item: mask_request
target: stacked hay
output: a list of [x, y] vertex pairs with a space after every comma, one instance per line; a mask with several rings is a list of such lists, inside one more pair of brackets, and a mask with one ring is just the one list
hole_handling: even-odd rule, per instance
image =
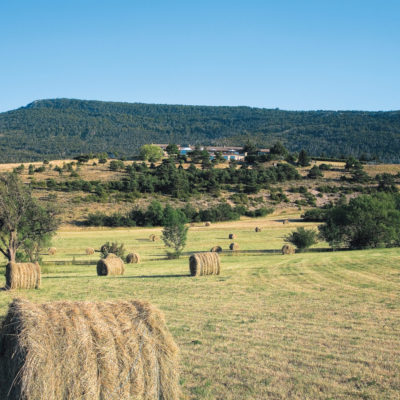
[[256, 227], [255, 230], [255, 232], [261, 232], [262, 230], [262, 228], [258, 227]]
[[165, 323], [164, 317], [160, 311], [147, 302], [135, 301], [84, 302], [62, 301], [40, 304], [32, 303], [18, 298], [11, 303], [0, 332], [0, 398], [11, 400], [64, 400], [135, 399], [144, 400], [153, 399], [178, 400], [180, 396], [178, 377], [178, 349]]
[[190, 255], [189, 262], [190, 272], [192, 276], [209, 275], [220, 275], [220, 261], [219, 256], [217, 252], [208, 252], [206, 253], [198, 253]]
[[235, 239], [236, 237], [236, 235], [232, 233], [230, 234], [229, 234], [228, 238], [231, 239]]
[[230, 250], [234, 251], [238, 251], [239, 249], [239, 245], [236, 243], [231, 243], [229, 247], [230, 249]]
[[55, 255], [57, 250], [55, 247], [50, 247], [48, 250], [48, 254], [51, 255]]
[[93, 255], [95, 251], [94, 250], [93, 248], [89, 247], [85, 249], [85, 251], [87, 255]]
[[288, 218], [287, 220], [286, 218], [284, 221], [283, 219], [283, 224], [288, 224], [289, 222]]
[[41, 272], [40, 267], [38, 263], [21, 263], [9, 262], [6, 266], [6, 284], [5, 289], [39, 289], [41, 282]]
[[295, 253], [295, 249], [291, 246], [287, 244], [285, 244], [282, 248], [282, 254], [285, 255], [293, 254]]
[[190, 227], [195, 227], [195, 223], [193, 221], [191, 224], [190, 222]]
[[140, 258], [139, 254], [135, 253], [129, 253], [126, 257], [126, 263], [136, 263], [134, 264], [140, 263]]
[[149, 240], [155, 242], [153, 241], [157, 241], [159, 239], [156, 235], [152, 234], [149, 236]]
[[123, 275], [125, 270], [124, 264], [122, 259], [112, 253], [109, 253], [106, 258], [102, 259], [99, 260], [97, 264], [97, 273], [99, 276], [114, 275]]
[[211, 248], [210, 252], [215, 252], [219, 253], [217, 252], [222, 252], [222, 248], [219, 246], [215, 246]]
[[211, 222], [207, 221], [206, 223], [205, 221], [205, 226], [207, 227], [211, 226]]

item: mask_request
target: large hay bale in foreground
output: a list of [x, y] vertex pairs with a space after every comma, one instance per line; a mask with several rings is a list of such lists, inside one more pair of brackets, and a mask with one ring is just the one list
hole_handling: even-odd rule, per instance
[[232, 233], [230, 233], [228, 237], [230, 239], [235, 239], [236, 237], [236, 235]]
[[123, 275], [125, 270], [124, 264], [123, 260], [114, 254], [113, 253], [109, 253], [106, 258], [102, 259], [99, 260], [97, 264], [97, 273], [99, 276], [114, 275]]
[[50, 247], [48, 250], [48, 254], [51, 255], [55, 255], [57, 251], [58, 250], [54, 247]]
[[135, 301], [84, 302], [62, 301], [39, 304], [17, 299], [11, 303], [0, 332], [0, 399], [5, 400], [69, 400], [132, 399], [145, 400], [154, 399], [175, 400], [179, 399], [178, 368], [178, 349], [166, 326], [162, 313], [147, 302]]
[[258, 227], [256, 227], [255, 230], [255, 232], [261, 232], [262, 230], [262, 228]]
[[129, 253], [126, 257], [126, 263], [140, 263], [140, 258], [139, 254], [135, 253]]
[[204, 225], [207, 227], [211, 226], [211, 222], [207, 221], [207, 223], [206, 221]]
[[40, 267], [38, 263], [21, 263], [9, 262], [6, 266], [6, 284], [5, 289], [39, 289], [41, 282], [41, 272]]
[[211, 248], [210, 252], [215, 252], [219, 253], [217, 252], [222, 252], [222, 247], [218, 246], [215, 246]]
[[291, 246], [287, 244], [285, 244], [282, 248], [282, 253], [283, 255], [287, 255], [294, 254], [295, 253], [295, 249]]
[[219, 256], [217, 252], [207, 252], [205, 253], [195, 253], [190, 256], [189, 261], [190, 272], [192, 276], [209, 275], [220, 275], [220, 261]]
[[94, 250], [93, 248], [89, 247], [87, 249], [86, 247], [85, 253], [88, 255], [93, 255], [95, 251]]
[[230, 250], [234, 251], [238, 251], [239, 250], [239, 246], [238, 243], [231, 243], [229, 247], [230, 249]]

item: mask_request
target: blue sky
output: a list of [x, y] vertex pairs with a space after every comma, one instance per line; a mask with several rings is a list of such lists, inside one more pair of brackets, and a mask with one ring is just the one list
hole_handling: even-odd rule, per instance
[[46, 0], [2, 0], [0, 6], [0, 111], [17, 108], [37, 99], [59, 97], [134, 102], [180, 104], [225, 105], [240, 105], [297, 110], [324, 109], [391, 110], [400, 109], [400, 0], [273, 0], [156, 1]]

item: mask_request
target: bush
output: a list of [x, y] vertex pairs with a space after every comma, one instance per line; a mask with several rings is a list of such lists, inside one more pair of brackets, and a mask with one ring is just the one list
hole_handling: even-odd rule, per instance
[[302, 227], [298, 227], [296, 231], [294, 231], [285, 237], [285, 241], [294, 245], [301, 251], [310, 247], [318, 242], [317, 237], [317, 232], [311, 229], [306, 229]]
[[110, 242], [106, 242], [105, 244], [101, 246], [101, 253], [103, 258], [107, 257], [108, 254], [112, 253], [116, 255], [122, 259], [124, 259], [125, 254], [125, 250], [124, 245], [123, 243], [119, 245], [118, 246], [118, 242], [112, 242], [110, 245]]

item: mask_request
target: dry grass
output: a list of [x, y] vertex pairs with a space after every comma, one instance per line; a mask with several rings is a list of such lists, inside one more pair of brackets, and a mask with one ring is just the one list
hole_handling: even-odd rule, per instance
[[6, 266], [6, 282], [5, 289], [39, 289], [41, 282], [41, 272], [40, 267], [38, 263], [21, 263], [9, 262]]
[[87, 400], [114, 399], [128, 400], [132, 399], [145, 400], [156, 399], [175, 400], [179, 399], [177, 346], [167, 328], [162, 313], [148, 303], [139, 301], [87, 302], [77, 302], [65, 301], [40, 304], [18, 299], [11, 303], [0, 333], [0, 347], [2, 351], [0, 366], [1, 399], [24, 400], [72, 400], [83, 399]]
[[220, 261], [219, 256], [217, 252], [207, 252], [205, 253], [197, 253], [190, 256], [189, 261], [189, 266], [191, 276], [214, 275], [219, 275], [221, 270]]
[[[184, 400], [349, 399], [397, 399], [400, 387], [400, 252], [398, 248], [362, 251], [308, 252], [282, 257], [281, 252], [285, 236], [298, 226], [312, 228], [317, 224], [298, 222], [299, 213], [288, 213], [284, 216], [292, 221], [289, 225], [282, 225], [282, 215], [273, 214], [265, 218], [218, 223], [207, 229], [201, 226], [190, 229], [185, 253], [179, 260], [166, 260], [163, 243], [146, 240], [150, 233], [160, 235], [161, 228], [104, 229], [100, 228], [62, 228], [53, 242], [58, 249], [57, 256], [44, 256], [44, 260], [90, 260], [90, 256], [82, 255], [82, 248], [89, 246], [97, 248], [107, 241], [114, 240], [124, 244], [128, 252], [139, 252], [142, 264], [126, 266], [125, 275], [99, 280], [93, 267], [84, 265], [46, 266], [47, 272], [42, 274], [42, 290], [18, 291], [18, 295], [35, 302], [62, 300], [97, 301], [139, 298], [155, 304], [165, 313], [168, 326], [181, 351], [181, 386]], [[213, 244], [224, 242], [229, 232], [236, 232], [240, 238], [241, 252], [221, 252], [220, 257], [223, 267], [221, 274], [191, 279], [188, 273], [188, 256], [194, 252], [208, 251]], [[0, 293], [0, 315], [4, 316], [16, 292], [4, 291]], [[263, 228], [261, 233], [253, 234], [256, 226]], [[327, 247], [324, 242], [313, 247]]]
[[97, 264], [97, 273], [99, 276], [118, 275], [123, 275], [125, 271], [123, 260], [112, 253], [109, 253], [106, 258], [102, 259], [99, 260]]

